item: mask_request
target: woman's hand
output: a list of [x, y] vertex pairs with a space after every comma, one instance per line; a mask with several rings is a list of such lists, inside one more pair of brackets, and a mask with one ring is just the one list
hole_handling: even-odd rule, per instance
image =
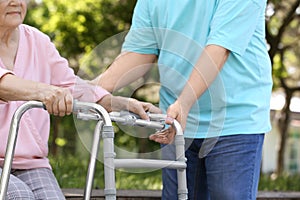
[[27, 101], [34, 100], [42, 102], [45, 106], [49, 114], [61, 116], [67, 115], [71, 114], [73, 105], [73, 97], [69, 89], [50, 85], [48, 84], [23, 79], [9, 73], [5, 75], [0, 79], [0, 99], [4, 101]]
[[140, 119], [149, 120], [149, 118], [147, 114], [147, 112], [154, 113], [161, 113], [161, 110], [157, 107], [150, 103], [146, 102], [139, 101], [135, 99], [131, 98], [124, 97], [118, 96], [114, 96], [110, 94], [106, 95], [102, 98], [97, 103], [104, 107], [108, 112], [126, 110], [134, 113], [140, 116], [142, 118]]
[[39, 99], [45, 106], [49, 114], [52, 114], [58, 116], [62, 116], [69, 115], [72, 113], [73, 107], [73, 97], [70, 91], [66, 88], [62, 88], [54, 86], [52, 86], [44, 84], [38, 84], [39, 97], [38, 101]]

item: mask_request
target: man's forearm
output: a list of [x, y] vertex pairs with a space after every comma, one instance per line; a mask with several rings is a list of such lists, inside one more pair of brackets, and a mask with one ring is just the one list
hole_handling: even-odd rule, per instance
[[204, 50], [200, 56], [192, 72], [188, 81], [178, 99], [178, 101], [182, 102], [189, 110], [197, 100], [207, 89], [210, 85], [215, 79], [219, 73], [227, 59], [229, 55], [229, 51], [221, 46], [213, 45], [208, 45]]
[[147, 73], [156, 59], [156, 55], [141, 54], [130, 52], [126, 52], [117, 57], [110, 67], [102, 74], [97, 77], [97, 78], [93, 80], [93, 83], [98, 85], [110, 92], [113, 92], [127, 85], [141, 77], [146, 73]]

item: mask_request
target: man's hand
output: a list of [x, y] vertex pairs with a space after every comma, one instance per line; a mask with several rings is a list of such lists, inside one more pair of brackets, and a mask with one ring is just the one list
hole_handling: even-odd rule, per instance
[[[188, 108], [186, 108], [177, 100], [168, 108], [167, 113], [167, 117], [165, 121], [166, 124], [171, 125], [173, 125], [175, 118], [181, 125], [183, 131], [185, 129], [188, 112]], [[169, 128], [155, 133], [149, 136], [149, 139], [162, 144], [169, 144], [173, 142], [176, 134], [175, 129], [171, 126]]]
[[165, 129], [161, 131], [159, 131], [149, 136], [149, 139], [159, 143], [162, 144], [171, 144], [174, 140], [176, 132], [175, 131], [173, 127], [171, 126], [167, 129]]

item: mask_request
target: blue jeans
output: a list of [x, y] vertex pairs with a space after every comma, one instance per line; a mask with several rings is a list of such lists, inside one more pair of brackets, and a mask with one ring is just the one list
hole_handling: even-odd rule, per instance
[[[259, 180], [263, 141], [264, 141], [264, 134], [240, 134], [242, 135], [224, 136], [217, 138], [205, 139], [186, 139], [187, 174], [188, 196], [190, 200], [194, 200], [198, 199], [205, 200], [255, 200], [256, 198], [258, 185]], [[162, 200], [177, 200], [177, 179], [176, 170], [170, 169], [163, 169], [162, 177], [163, 179], [163, 187]], [[174, 146], [168, 145], [162, 149], [164, 159], [171, 159], [174, 154]]]

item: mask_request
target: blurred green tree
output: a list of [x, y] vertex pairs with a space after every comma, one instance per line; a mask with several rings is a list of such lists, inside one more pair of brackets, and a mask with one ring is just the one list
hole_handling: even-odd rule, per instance
[[25, 22], [38, 28], [45, 33], [49, 35], [62, 55], [72, 61], [70, 63], [72, 68], [77, 68], [79, 59], [83, 54], [91, 52], [97, 45], [109, 37], [129, 29], [133, 10], [136, 0], [83, 0], [79, 1], [65, 0], [32, 0], [29, 5], [26, 21]]
[[[62, 55], [69, 59], [71, 67], [77, 72], [79, 68], [83, 68], [84, 74], [91, 79], [93, 75], [100, 73], [99, 63], [92, 65], [93, 61], [83, 59], [85, 55], [91, 53], [98, 45], [112, 36], [120, 33], [129, 29], [133, 10], [136, 0], [83, 0], [79, 1], [65, 0], [31, 0], [25, 22], [38, 28], [49, 35], [56, 45]], [[290, 106], [291, 98], [300, 90], [299, 85], [299, 75], [300, 68], [299, 64], [300, 44], [300, 7], [299, 9], [300, 0], [269, 0], [266, 12], [267, 16], [266, 21], [266, 38], [269, 45], [269, 53], [273, 66], [274, 88], [282, 88], [286, 96], [286, 103], [281, 113], [278, 123], [281, 134], [281, 141], [278, 156], [277, 172], [280, 174], [283, 170], [284, 163], [283, 158], [287, 135], [288, 126], [290, 118]], [[104, 70], [118, 53], [117, 47], [113, 54], [98, 52], [104, 55], [101, 61]], [[134, 91], [133, 95], [142, 94], [139, 98], [148, 101], [147, 92], [140, 92]], [[120, 35], [120, 43], [124, 35]], [[58, 126], [52, 130], [57, 131]], [[157, 99], [151, 101], [156, 103]], [[61, 121], [56, 119], [53, 121]]]
[[[86, 78], [93, 78], [108, 66], [119, 53], [120, 47], [125, 34], [120, 34], [122, 32], [128, 30], [130, 26], [133, 9], [136, 2], [135, 0], [84, 0], [80, 1], [64, 0], [31, 0], [28, 6], [28, 11], [25, 23], [33, 26], [50, 36], [62, 56], [66, 57], [69, 61], [70, 65], [77, 74], [81, 68], [84, 73], [80, 75]], [[52, 121], [50, 147], [52, 153], [56, 154], [58, 151], [57, 147], [62, 145], [67, 146], [70, 151], [75, 151], [72, 147], [75, 142], [74, 132], [76, 132], [72, 118], [69, 116], [62, 118], [51, 116]], [[102, 43], [106, 44], [105, 40], [119, 33], [120, 37], [114, 37], [120, 40], [116, 45], [116, 49], [111, 53], [111, 44], [97, 48], [98, 45]], [[85, 59], [94, 52], [104, 54], [98, 58], [102, 60], [93, 64], [95, 57]], [[136, 98], [146, 100], [143, 93], [140, 97], [134, 96]], [[106, 49], [109, 53], [103, 52], [103, 48], [108, 48]], [[105, 66], [100, 66], [103, 62], [106, 59]]]
[[277, 121], [279, 132], [280, 130], [280, 142], [278, 150], [277, 168], [275, 172], [279, 175], [281, 175], [284, 169], [284, 155], [288, 133], [288, 129], [291, 118], [290, 106], [292, 97], [298, 94], [300, 90], [300, 47], [300, 0], [269, 0], [266, 12], [267, 17], [266, 30], [266, 38], [269, 45], [269, 53], [273, 66], [273, 71], [274, 89], [281, 88], [285, 95], [285, 104]]

